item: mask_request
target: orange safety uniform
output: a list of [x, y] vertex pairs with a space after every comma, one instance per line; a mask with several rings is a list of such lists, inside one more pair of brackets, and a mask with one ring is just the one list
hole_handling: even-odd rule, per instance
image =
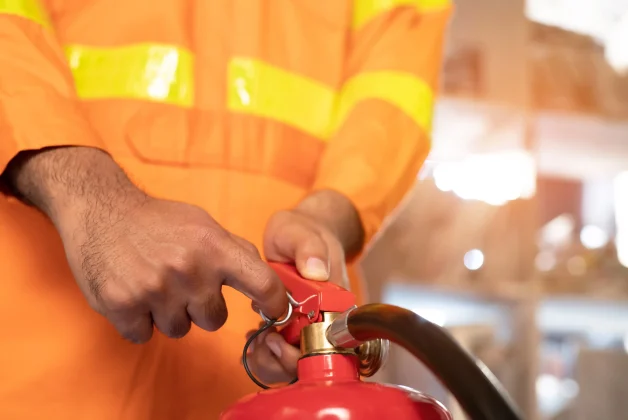
[[[451, 6], [441, 0], [0, 0], [0, 173], [19, 151], [58, 145], [94, 146], [107, 150], [141, 187], [155, 196], [201, 205], [228, 230], [260, 246], [265, 223], [274, 211], [291, 207], [311, 190], [326, 188], [342, 192], [355, 203], [370, 239], [410, 187], [429, 150], [429, 133], [434, 91], [439, 76], [443, 39]], [[245, 298], [233, 290], [225, 290], [230, 316], [221, 331], [211, 334], [194, 327], [186, 338], [174, 341], [158, 334], [144, 346], [125, 342], [105, 319], [91, 310], [72, 279], [59, 238], [50, 222], [40, 212], [0, 193], [0, 318], [3, 322], [0, 344], [0, 419], [112, 420], [211, 419], [234, 400], [256, 389], [238, 362], [246, 331], [260, 321]]]

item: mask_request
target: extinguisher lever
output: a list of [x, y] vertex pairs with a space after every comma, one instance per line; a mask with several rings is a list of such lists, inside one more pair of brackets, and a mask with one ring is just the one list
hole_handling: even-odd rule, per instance
[[281, 280], [292, 298], [293, 311], [292, 318], [280, 332], [289, 344], [299, 345], [301, 329], [316, 322], [321, 322], [323, 312], [343, 312], [356, 305], [356, 298], [353, 293], [329, 281], [325, 282], [308, 280], [301, 276], [294, 265], [273, 262], [269, 263]]

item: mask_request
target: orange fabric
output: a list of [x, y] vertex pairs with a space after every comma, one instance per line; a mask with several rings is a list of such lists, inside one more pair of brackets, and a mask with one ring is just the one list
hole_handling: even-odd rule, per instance
[[[427, 133], [400, 110], [380, 100], [375, 99], [361, 102], [352, 111], [343, 125], [331, 140], [322, 157], [314, 188], [321, 189], [328, 188], [335, 189], [351, 198], [361, 214], [368, 240], [379, 230], [385, 219], [399, 203], [414, 182], [417, 174], [429, 151], [430, 143]], [[393, 70], [419, 76], [435, 90], [438, 83], [443, 41], [449, 9], [420, 16], [414, 7], [402, 7], [390, 11], [369, 22], [351, 36], [344, 77], [348, 79], [362, 72], [382, 70]]]
[[[225, 105], [227, 87], [226, 65], [234, 55], [257, 59], [339, 89], [349, 76], [372, 67], [413, 72], [435, 86], [446, 13], [423, 18], [415, 8], [404, 7], [384, 14], [352, 33], [350, 0], [317, 2], [242, 0], [191, 1], [49, 0], [46, 5], [55, 31], [13, 14], [0, 14], [0, 172], [18, 151], [57, 145], [83, 145], [104, 148], [151, 194], [202, 206], [228, 229], [260, 246], [265, 223], [273, 212], [292, 206], [313, 188], [331, 188], [343, 192], [357, 205], [371, 237], [408, 188], [428, 150], [427, 134], [400, 110], [379, 100], [361, 102], [328, 143], [279, 121], [230, 111]], [[239, 397], [256, 390], [238, 363], [245, 332], [259, 321], [244, 297], [231, 290], [225, 290], [230, 316], [224, 328], [212, 334], [194, 329], [184, 340], [169, 340], [158, 334], [147, 345], [137, 346], [124, 342], [107, 322], [89, 308], [71, 277], [59, 238], [50, 223], [38, 212], [9, 197], [0, 194], [0, 318], [5, 320], [0, 355], [0, 419], [87, 419], [180, 420], [212, 419]], [[157, 43], [182, 47], [194, 54], [194, 106], [186, 108], [153, 101], [107, 98], [78, 101], [61, 45], [116, 47], [141, 43]]]

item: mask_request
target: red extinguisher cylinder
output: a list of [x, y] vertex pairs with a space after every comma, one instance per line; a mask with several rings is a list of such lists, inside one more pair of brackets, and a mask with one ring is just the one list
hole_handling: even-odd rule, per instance
[[380, 420], [385, 419], [408, 420], [452, 420], [448, 412], [439, 402], [419, 392], [399, 387], [360, 381], [358, 370], [358, 361], [356, 355], [338, 354], [325, 354], [305, 357], [298, 361], [298, 382], [290, 386], [262, 392], [246, 397], [221, 415], [221, 420], [249, 420], [254, 419], [277, 420]]

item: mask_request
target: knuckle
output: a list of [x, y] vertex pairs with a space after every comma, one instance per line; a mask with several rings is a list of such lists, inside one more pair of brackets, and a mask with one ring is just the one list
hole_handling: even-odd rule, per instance
[[259, 252], [256, 246], [252, 243], [248, 241], [244, 240], [243, 239], [242, 244], [243, 248], [250, 253], [256, 256], [259, 256]]
[[110, 287], [103, 287], [100, 294], [100, 300], [107, 309], [114, 312], [125, 312], [133, 309], [137, 303], [135, 296], [124, 289], [117, 287]]
[[215, 254], [215, 263], [216, 270], [224, 276], [228, 276], [233, 275], [237, 271], [240, 275], [245, 273], [248, 274], [262, 263], [261, 257], [254, 245], [243, 240], [241, 241], [230, 238], [222, 243]]
[[182, 274], [189, 274], [194, 273], [196, 262], [195, 252], [187, 248], [182, 247], [174, 251], [172, 251], [169, 256], [167, 261], [165, 261], [161, 271], [163, 275], [167, 275], [171, 273]]
[[264, 237], [275, 237], [280, 236], [294, 225], [294, 216], [290, 211], [286, 210], [281, 210], [274, 213], [269, 219], [266, 224], [266, 227], [264, 233]]
[[313, 232], [309, 235], [308, 235], [303, 244], [304, 248], [315, 249], [319, 250], [322, 249], [326, 249], [327, 247], [326, 241], [323, 238], [318, 232]]
[[159, 270], [144, 277], [142, 281], [141, 288], [138, 294], [141, 301], [151, 301], [160, 298], [166, 294], [167, 290], [167, 285], [165, 280], [167, 275], [165, 270]]
[[219, 248], [221, 243], [228, 238], [228, 234], [225, 230], [220, 228], [216, 228], [212, 226], [204, 226], [197, 229], [195, 233], [198, 243], [204, 248], [214, 249]]

